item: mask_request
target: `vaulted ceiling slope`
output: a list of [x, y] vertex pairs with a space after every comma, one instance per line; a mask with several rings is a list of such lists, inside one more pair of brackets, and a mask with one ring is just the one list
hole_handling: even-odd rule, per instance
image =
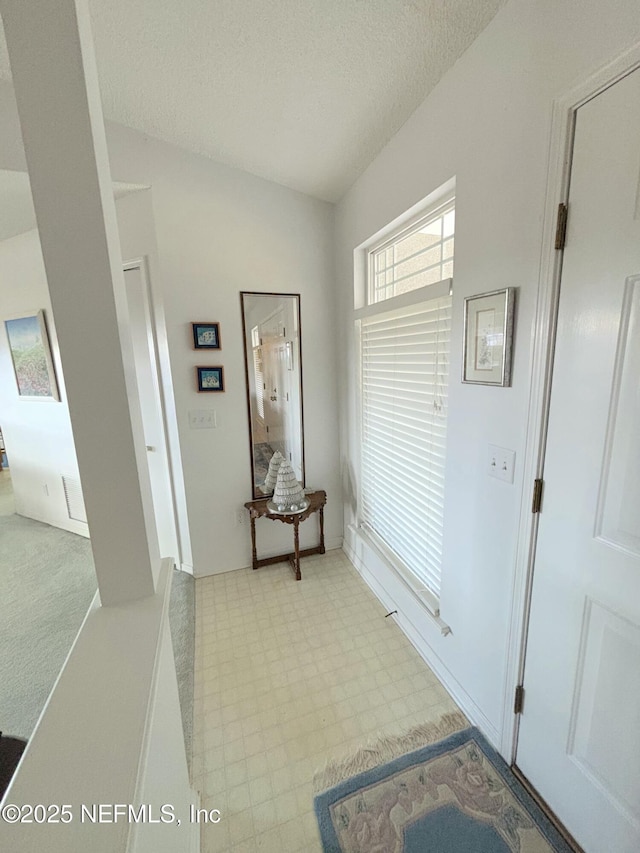
[[[500, 9], [506, 0], [107, 0], [89, 0], [105, 114], [107, 118], [173, 144], [328, 201], [337, 201]], [[6, 45], [0, 32], [0, 77], [10, 77]]]
[[[35, 229], [37, 225], [30, 186], [29, 177], [26, 172], [10, 171], [0, 169], [0, 242], [22, 233]], [[145, 189], [144, 185], [129, 184], [114, 182], [113, 189], [115, 198], [120, 198], [131, 193]]]

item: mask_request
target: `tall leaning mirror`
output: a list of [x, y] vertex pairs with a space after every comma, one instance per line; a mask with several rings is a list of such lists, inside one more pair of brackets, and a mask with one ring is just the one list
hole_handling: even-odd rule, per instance
[[302, 384], [300, 298], [298, 294], [283, 294], [242, 292], [241, 296], [248, 409], [253, 497], [260, 498], [269, 493], [264, 486], [271, 458], [277, 450], [291, 463], [297, 479], [305, 485]]

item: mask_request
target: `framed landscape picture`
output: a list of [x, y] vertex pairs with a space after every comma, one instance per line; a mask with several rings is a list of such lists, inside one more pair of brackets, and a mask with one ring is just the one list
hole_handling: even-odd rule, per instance
[[221, 349], [219, 323], [192, 323], [194, 346], [195, 349]]
[[214, 367], [196, 367], [197, 374], [198, 392], [220, 392], [224, 391], [224, 387], [223, 366], [216, 366]]
[[464, 300], [464, 344], [462, 381], [466, 383], [505, 386], [511, 386], [511, 365], [515, 296], [515, 287], [469, 297]]
[[14, 369], [19, 397], [31, 400], [60, 400], [51, 353], [44, 313], [41, 309], [36, 313], [27, 314], [5, 320], [5, 327]]

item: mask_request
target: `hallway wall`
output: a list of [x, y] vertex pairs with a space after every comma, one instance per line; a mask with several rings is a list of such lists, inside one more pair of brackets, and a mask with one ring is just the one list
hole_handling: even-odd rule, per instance
[[[341, 332], [340, 361], [349, 368], [340, 374], [341, 451], [345, 493], [345, 537], [349, 550], [390, 609], [399, 609], [398, 619], [472, 718], [498, 744], [503, 730], [503, 712], [512, 705], [512, 686], [506, 683], [507, 650], [517, 639], [509, 635], [520, 510], [530, 504], [532, 483], [524, 483], [522, 474], [531, 380], [532, 337], [538, 291], [553, 100], [640, 40], [640, 5], [637, 0], [604, 3], [599, 0], [510, 0], [341, 200], [336, 210], [337, 314]], [[456, 180], [456, 231], [447, 451], [441, 617], [452, 630], [447, 637], [392, 570], [367, 547], [356, 528], [359, 455], [357, 350], [354, 332], [354, 249], [454, 176]], [[518, 288], [512, 387], [505, 388], [461, 384], [464, 297], [507, 287]], [[487, 476], [488, 444], [516, 451], [515, 481], [512, 485]], [[546, 225], [555, 234], [555, 222]]]
[[11, 474], [17, 513], [88, 537], [88, 524], [69, 518], [62, 480], [63, 475], [80, 482], [55, 329], [37, 230], [31, 231], [0, 242], [0, 320], [22, 313], [45, 311], [53, 359], [61, 397], [60, 401], [37, 401], [21, 399], [18, 394], [11, 356], [4, 328], [0, 329], [0, 423], [11, 464]]
[[[251, 494], [248, 427], [239, 292], [245, 290], [300, 293], [304, 395], [306, 485], [327, 490], [326, 537], [329, 548], [342, 545], [342, 508], [338, 460], [336, 361], [333, 301], [333, 206], [110, 123], [106, 125], [113, 181], [150, 186], [151, 208], [157, 239], [157, 265], [151, 272], [157, 306], [165, 318], [192, 550], [190, 560], [196, 576], [249, 566], [251, 549], [248, 524], [236, 521]], [[0, 168], [25, 169], [19, 142], [19, 129], [10, 84], [0, 82]], [[203, 354], [192, 349], [191, 322], [214, 321], [221, 323], [222, 350]], [[283, 525], [263, 524], [259, 532], [261, 553], [270, 554], [291, 550], [291, 530]], [[221, 364], [225, 367], [225, 393], [198, 394], [195, 381], [195, 366]], [[190, 430], [190, 410], [214, 408], [219, 426], [214, 430]], [[134, 244], [127, 246], [128, 226], [120, 229], [124, 257], [141, 254]], [[318, 532], [312, 524], [301, 527], [302, 544], [314, 544]], [[122, 207], [132, 204], [133, 195], [121, 199]]]

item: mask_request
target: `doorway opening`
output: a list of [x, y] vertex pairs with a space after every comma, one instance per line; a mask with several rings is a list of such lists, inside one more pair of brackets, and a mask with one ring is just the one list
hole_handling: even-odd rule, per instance
[[160, 556], [174, 558], [179, 567], [191, 573], [190, 558], [185, 560], [185, 552], [190, 553], [183, 479], [177, 439], [177, 426], [174, 406], [168, 404], [167, 396], [172, 393], [169, 383], [163, 382], [162, 366], [168, 367], [168, 356], [160, 351], [157, 333], [152, 291], [146, 258], [139, 258], [123, 264], [127, 310], [126, 327], [128, 348], [132, 357], [124, 360], [128, 384], [137, 390], [140, 405]]

